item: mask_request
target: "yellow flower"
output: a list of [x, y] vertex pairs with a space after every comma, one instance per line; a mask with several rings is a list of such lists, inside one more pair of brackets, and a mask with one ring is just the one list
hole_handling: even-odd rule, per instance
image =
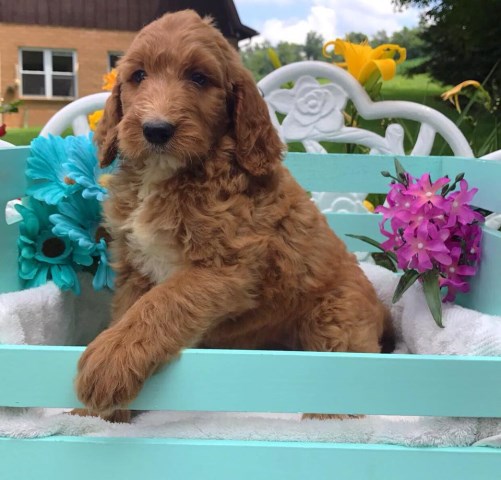
[[472, 86], [476, 88], [480, 88], [481, 86], [479, 82], [474, 80], [467, 80], [462, 82], [454, 87], [441, 94], [441, 98], [445, 101], [449, 100], [455, 106], [458, 113], [461, 113], [461, 109], [459, 103], [459, 95], [463, 89], [468, 86]]
[[88, 115], [88, 120], [90, 128], [93, 132], [96, 128], [97, 124], [103, 116], [104, 110], [98, 110], [93, 113]]
[[[339, 66], [345, 68], [363, 85], [366, 83], [373, 73], [379, 74], [384, 80], [388, 80], [394, 77], [396, 72], [396, 64], [402, 63], [406, 57], [406, 49], [394, 44], [383, 44], [373, 49], [367, 42], [356, 44], [339, 39], [334, 41], [330, 41], [325, 44], [323, 48], [323, 55], [328, 58], [332, 56], [332, 50], [327, 51], [327, 47], [334, 46], [333, 53], [344, 57], [345, 61], [336, 63]], [[398, 53], [398, 59], [394, 59]]]
[[109, 73], [103, 75], [103, 90], [111, 91], [113, 88], [116, 82], [117, 77], [117, 73], [116, 69], [112, 69]]
[[363, 203], [364, 206], [368, 211], [373, 213], [375, 209], [374, 205], [369, 201], [368, 200], [364, 200]]
[[273, 48], [268, 48], [267, 53], [268, 53], [268, 57], [270, 60], [274, 68], [277, 69], [281, 67], [282, 65], [280, 60], [276, 52]]

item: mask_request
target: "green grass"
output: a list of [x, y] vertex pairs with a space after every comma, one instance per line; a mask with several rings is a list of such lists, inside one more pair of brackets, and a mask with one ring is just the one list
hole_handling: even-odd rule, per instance
[[[409, 77], [398, 75], [393, 79], [383, 84], [381, 95], [384, 100], [403, 100], [420, 103], [439, 111], [456, 123], [459, 118], [459, 114], [451, 103], [441, 99], [440, 95], [451, 86], [441, 86], [425, 74], [420, 74]], [[476, 156], [480, 156], [488, 152], [482, 150], [487, 138], [496, 127], [495, 117], [479, 105], [474, 105], [471, 110], [469, 118], [463, 121], [459, 127], [469, 142]], [[443, 155], [452, 153], [440, 138], [436, 140], [432, 154]], [[419, 126], [412, 122], [402, 121], [409, 130], [413, 139], [417, 136]], [[490, 150], [495, 150], [501, 147], [494, 144]], [[496, 136], [498, 140], [501, 133], [498, 131]], [[410, 142], [407, 142], [406, 147], [410, 148]]]
[[38, 136], [42, 128], [43, 127], [17, 128], [9, 128], [8, 126], [6, 135], [1, 139], [15, 145], [20, 146], [29, 145], [32, 139]]
[[[21, 146], [30, 145], [31, 141], [39, 135], [43, 127], [14, 128], [7, 127], [7, 134], [3, 137], [0, 138], [3, 140], [9, 142], [17, 146]], [[72, 134], [72, 129], [68, 129], [63, 132], [62, 136], [65, 137]]]

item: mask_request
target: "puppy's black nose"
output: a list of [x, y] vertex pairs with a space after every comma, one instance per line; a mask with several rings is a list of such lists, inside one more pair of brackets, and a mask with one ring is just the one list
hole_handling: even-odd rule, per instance
[[161, 121], [156, 121], [154, 122], [148, 122], [143, 125], [143, 134], [147, 141], [151, 143], [159, 145], [164, 144], [171, 138], [174, 133], [175, 126], [167, 122]]

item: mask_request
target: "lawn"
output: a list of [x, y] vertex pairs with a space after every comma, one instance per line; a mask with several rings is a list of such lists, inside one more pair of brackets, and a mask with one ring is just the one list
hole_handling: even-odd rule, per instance
[[[18, 128], [13, 128], [7, 127], [7, 134], [0, 139], [11, 143], [15, 145], [29, 145], [32, 139], [39, 135], [42, 127]], [[8, 121], [8, 117], [6, 117], [7, 123]]]

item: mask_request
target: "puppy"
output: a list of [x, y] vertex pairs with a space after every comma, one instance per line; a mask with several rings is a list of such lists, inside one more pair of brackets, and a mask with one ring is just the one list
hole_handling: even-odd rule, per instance
[[202, 19], [194, 12], [188, 10], [166, 15], [142, 29], [118, 65], [118, 77], [95, 136], [102, 166], [110, 164], [119, 153], [120, 167], [109, 184], [110, 196], [104, 207], [106, 225], [113, 239], [110, 247], [117, 276], [111, 325], [90, 344], [79, 361], [76, 383], [78, 397], [92, 413], [111, 419], [136, 397], [148, 376], [187, 347], [247, 349], [276, 348], [315, 351], [379, 352], [388, 314], [355, 260], [304, 191], [281, 163], [285, 148], [270, 121], [268, 110], [249, 72], [243, 68], [239, 56], [208, 19]]

